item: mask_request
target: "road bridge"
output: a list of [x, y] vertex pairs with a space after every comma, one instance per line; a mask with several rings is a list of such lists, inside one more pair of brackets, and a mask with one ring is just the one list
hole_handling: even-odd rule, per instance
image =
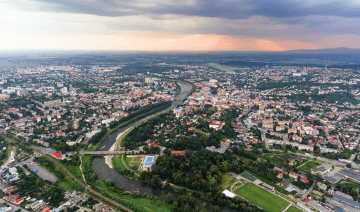
[[79, 152], [79, 154], [84, 155], [121, 155], [125, 154], [129, 155], [138, 154], [141, 152], [139, 151], [81, 151], [83, 152]]

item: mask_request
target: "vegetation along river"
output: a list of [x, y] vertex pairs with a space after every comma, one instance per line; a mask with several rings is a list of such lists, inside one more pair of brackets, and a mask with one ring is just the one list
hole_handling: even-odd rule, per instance
[[[101, 157], [95, 157], [92, 164], [92, 169], [99, 177], [101, 179], [105, 180], [110, 179], [114, 181], [116, 185], [122, 187], [126, 190], [133, 190], [138, 189], [142, 193], [146, 193], [150, 195], [154, 195], [160, 197], [158, 198], [164, 200], [167, 193], [171, 192], [175, 198], [176, 197], [181, 194], [164, 189], [154, 187], [136, 180], [129, 179], [120, 174], [113, 169], [109, 168], [109, 166], [105, 164], [105, 159]], [[144, 120], [139, 120], [125, 127], [119, 129], [107, 137], [107, 139], [101, 144], [97, 150], [102, 151], [108, 151], [110, 148], [116, 141], [117, 136], [121, 133], [132, 127], [142, 122]], [[182, 88], [182, 92], [178, 98], [171, 105], [170, 109], [175, 108], [183, 102], [191, 92], [191, 85], [179, 82], [179, 86]], [[200, 199], [198, 202], [199, 204], [206, 203], [206, 208], [210, 209], [212, 204], [208, 201]], [[222, 207], [222, 211], [227, 212], [232, 210], [226, 207]], [[163, 111], [170, 110], [168, 108]]]

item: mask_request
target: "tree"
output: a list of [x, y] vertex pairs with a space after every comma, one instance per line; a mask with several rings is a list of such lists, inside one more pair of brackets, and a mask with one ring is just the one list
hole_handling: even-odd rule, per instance
[[165, 201], [166, 203], [171, 204], [172, 204], [173, 200], [173, 195], [169, 192], [166, 196]]
[[351, 168], [352, 167], [351, 163], [347, 163], [346, 166], [347, 168]]
[[217, 205], [215, 205], [213, 209], [214, 212], [220, 212], [221, 211], [219, 206]]

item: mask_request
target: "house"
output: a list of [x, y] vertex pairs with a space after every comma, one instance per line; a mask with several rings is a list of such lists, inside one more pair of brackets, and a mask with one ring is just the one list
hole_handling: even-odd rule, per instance
[[185, 151], [171, 151], [171, 154], [174, 155], [181, 155], [181, 156], [185, 154], [187, 152]]
[[327, 187], [327, 185], [323, 183], [319, 182], [317, 182], [317, 185], [320, 190], [325, 191], [326, 191]]
[[289, 175], [291, 178], [297, 179], [298, 178], [298, 174], [294, 172], [290, 172]]
[[283, 171], [282, 169], [278, 167], [274, 167], [274, 171], [284, 172]]
[[62, 156], [62, 152], [54, 152], [50, 154], [52, 156], [57, 159], [60, 159]]
[[303, 177], [301, 177], [300, 180], [301, 181], [305, 183], [309, 183], [309, 180], [307, 178]]
[[18, 198], [20, 199], [15, 200], [15, 204], [17, 205], [21, 204], [24, 200], [24, 198], [20, 197], [22, 198]]
[[11, 175], [17, 175], [18, 174], [17, 171], [16, 167], [12, 167], [8, 169], [10, 170], [9, 171]]
[[327, 173], [332, 169], [332, 165], [330, 164], [326, 164], [324, 165], [319, 167], [315, 169], [314, 168], [312, 172], [315, 174], [319, 174], [323, 175]]

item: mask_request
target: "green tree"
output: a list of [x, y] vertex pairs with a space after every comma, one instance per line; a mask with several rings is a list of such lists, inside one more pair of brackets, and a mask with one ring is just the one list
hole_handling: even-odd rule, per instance
[[347, 168], [351, 168], [352, 167], [351, 163], [347, 163], [346, 166]]
[[215, 205], [213, 209], [214, 212], [220, 212], [221, 210], [219, 206], [217, 205]]
[[173, 195], [169, 192], [166, 196], [165, 201], [166, 203], [171, 204], [173, 201]]

